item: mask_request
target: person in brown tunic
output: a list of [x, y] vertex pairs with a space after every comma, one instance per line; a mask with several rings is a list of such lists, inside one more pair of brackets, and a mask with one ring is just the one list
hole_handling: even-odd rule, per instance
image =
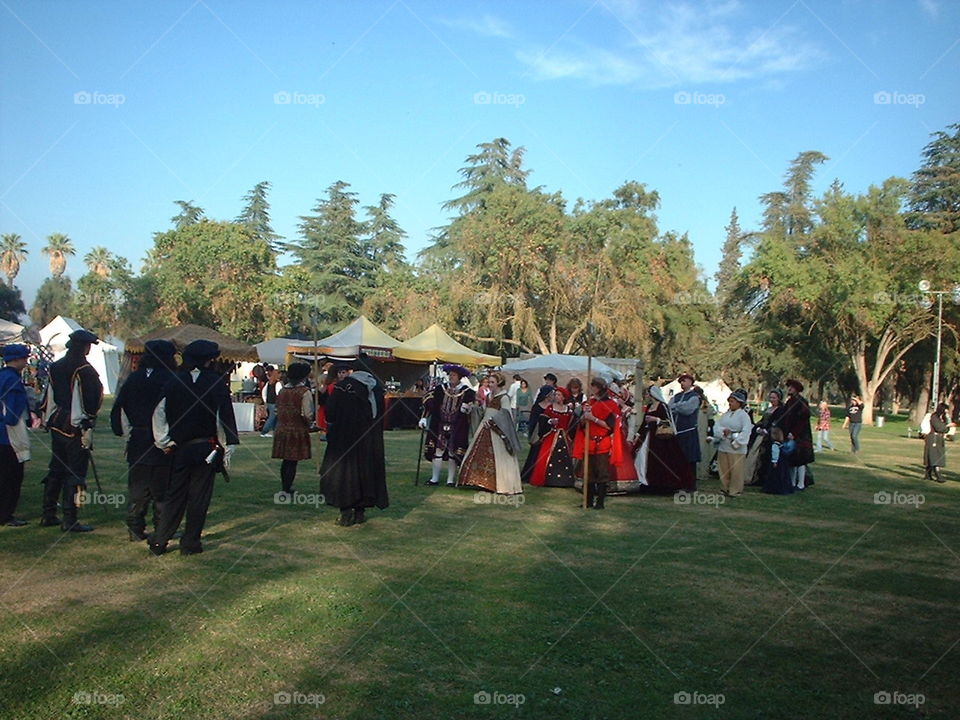
[[313, 401], [308, 379], [311, 371], [310, 365], [306, 363], [294, 363], [287, 369], [287, 381], [277, 396], [275, 412], [277, 419], [273, 440], [272, 458], [282, 460], [280, 469], [281, 485], [281, 493], [288, 494], [293, 493], [293, 485], [299, 460], [311, 459], [311, 443], [309, 434], [315, 426], [316, 419]]

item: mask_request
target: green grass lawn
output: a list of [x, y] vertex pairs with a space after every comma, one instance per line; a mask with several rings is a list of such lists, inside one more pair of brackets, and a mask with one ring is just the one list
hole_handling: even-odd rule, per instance
[[[604, 512], [584, 511], [574, 490], [528, 488], [522, 505], [478, 504], [471, 491], [414, 486], [418, 434], [405, 430], [386, 434], [391, 507], [370, 512], [365, 526], [337, 528], [332, 507], [274, 504], [280, 462], [270, 460], [270, 440], [244, 435], [229, 484], [217, 483], [201, 555], [151, 557], [144, 544], [127, 542], [122, 507], [84, 507], [80, 518], [97, 526], [96, 532], [78, 536], [36, 526], [49, 438], [37, 434], [19, 511], [31, 527], [0, 529], [0, 660], [0, 718], [357, 718], [849, 718], [955, 718], [960, 706], [960, 474], [948, 469], [946, 486], [922, 481], [922, 441], [906, 439], [906, 420], [892, 417], [884, 429], [863, 428], [861, 457], [850, 456], [845, 433], [834, 429], [833, 440], [842, 450], [817, 455], [815, 488], [799, 495], [772, 498], [749, 488], [745, 497], [722, 504], [676, 504], [671, 497], [613, 497]], [[95, 454], [106, 494], [126, 491], [122, 444], [100, 427]], [[318, 493], [316, 467], [302, 462], [296, 487], [303, 493]], [[699, 704], [675, 703], [677, 693], [689, 693]], [[951, 462], [960, 463], [959, 442], [948, 449]], [[895, 703], [875, 704], [875, 694], [887, 692]], [[474, 702], [481, 692], [489, 693], [490, 704]], [[876, 504], [878, 491], [896, 502]], [[718, 491], [714, 480], [701, 490]]]

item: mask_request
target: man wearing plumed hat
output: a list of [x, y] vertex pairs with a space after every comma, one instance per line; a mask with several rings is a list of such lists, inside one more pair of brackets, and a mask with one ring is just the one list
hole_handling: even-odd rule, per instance
[[[102, 402], [103, 388], [98, 373], [86, 359], [92, 346], [100, 341], [97, 336], [83, 328], [69, 334], [65, 356], [49, 367], [49, 381], [41, 407], [43, 422], [51, 433], [51, 456], [43, 497], [41, 525], [46, 526], [60, 525], [63, 531], [76, 532], [90, 532], [94, 527], [78, 522], [77, 495], [86, 489], [86, 476], [90, 460], [93, 428]], [[60, 497], [63, 515], [62, 521], [56, 516], [58, 496]]]
[[442, 367], [448, 375], [448, 382], [437, 386], [423, 401], [423, 416], [419, 422], [420, 428], [427, 431], [424, 458], [432, 462], [432, 475], [428, 485], [438, 485], [444, 463], [448, 465], [447, 486], [454, 486], [456, 471], [463, 459], [469, 444], [469, 413], [477, 396], [474, 390], [461, 382], [472, 374], [460, 365], [449, 364]]
[[20, 344], [8, 344], [3, 349], [4, 366], [0, 371], [0, 410], [2, 417], [0, 424], [0, 526], [23, 527], [27, 523], [15, 516], [24, 476], [24, 464], [30, 457], [30, 439], [27, 431], [28, 407], [26, 390], [22, 381], [22, 374], [31, 352], [27, 346]]
[[172, 468], [172, 456], [156, 447], [152, 426], [152, 416], [165, 386], [174, 375], [176, 346], [168, 340], [158, 339], [146, 342], [138, 369], [130, 375], [118, 391], [111, 413], [111, 428], [116, 436], [128, 435], [126, 454], [128, 465], [128, 501], [126, 522], [130, 541], [142, 541], [147, 539], [145, 517], [150, 504], [154, 504], [154, 531], [156, 531]]
[[230, 393], [222, 375], [210, 368], [210, 364], [220, 353], [218, 344], [205, 340], [194, 340], [183, 349], [183, 365], [165, 385], [152, 417], [153, 432], [156, 447], [170, 454], [173, 460], [173, 469], [157, 532], [149, 538], [149, 550], [155, 555], [162, 555], [185, 515], [186, 521], [180, 543], [180, 555], [193, 555], [203, 551], [201, 536], [213, 491], [215, 473], [229, 469], [231, 457], [239, 441]]

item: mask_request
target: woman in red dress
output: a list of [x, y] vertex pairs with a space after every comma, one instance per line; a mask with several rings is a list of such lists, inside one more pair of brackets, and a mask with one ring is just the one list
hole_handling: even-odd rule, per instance
[[550, 404], [542, 410], [531, 435], [531, 449], [524, 467], [523, 480], [535, 486], [566, 487], [574, 487], [574, 472], [567, 437], [567, 431], [573, 417], [572, 407], [568, 404], [569, 394], [565, 389], [559, 388], [552, 393]]

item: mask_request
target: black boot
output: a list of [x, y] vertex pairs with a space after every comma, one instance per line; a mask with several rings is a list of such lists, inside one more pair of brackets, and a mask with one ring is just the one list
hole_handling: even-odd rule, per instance
[[941, 476], [941, 471], [939, 467], [933, 466], [932, 471], [933, 479], [939, 483], [944, 483], [947, 481]]
[[605, 505], [605, 500], [608, 482], [597, 483], [596, 497], [594, 507], [594, 509], [604, 509]]
[[589, 483], [586, 488], [587, 496], [586, 508], [593, 508], [596, 495], [596, 483]]
[[361, 524], [365, 522], [365, 508], [359, 507], [354, 509], [353, 522], [355, 524]]
[[341, 510], [339, 517], [335, 520], [335, 524], [342, 527], [347, 527], [354, 524], [353, 509], [347, 509], [345, 510]]

